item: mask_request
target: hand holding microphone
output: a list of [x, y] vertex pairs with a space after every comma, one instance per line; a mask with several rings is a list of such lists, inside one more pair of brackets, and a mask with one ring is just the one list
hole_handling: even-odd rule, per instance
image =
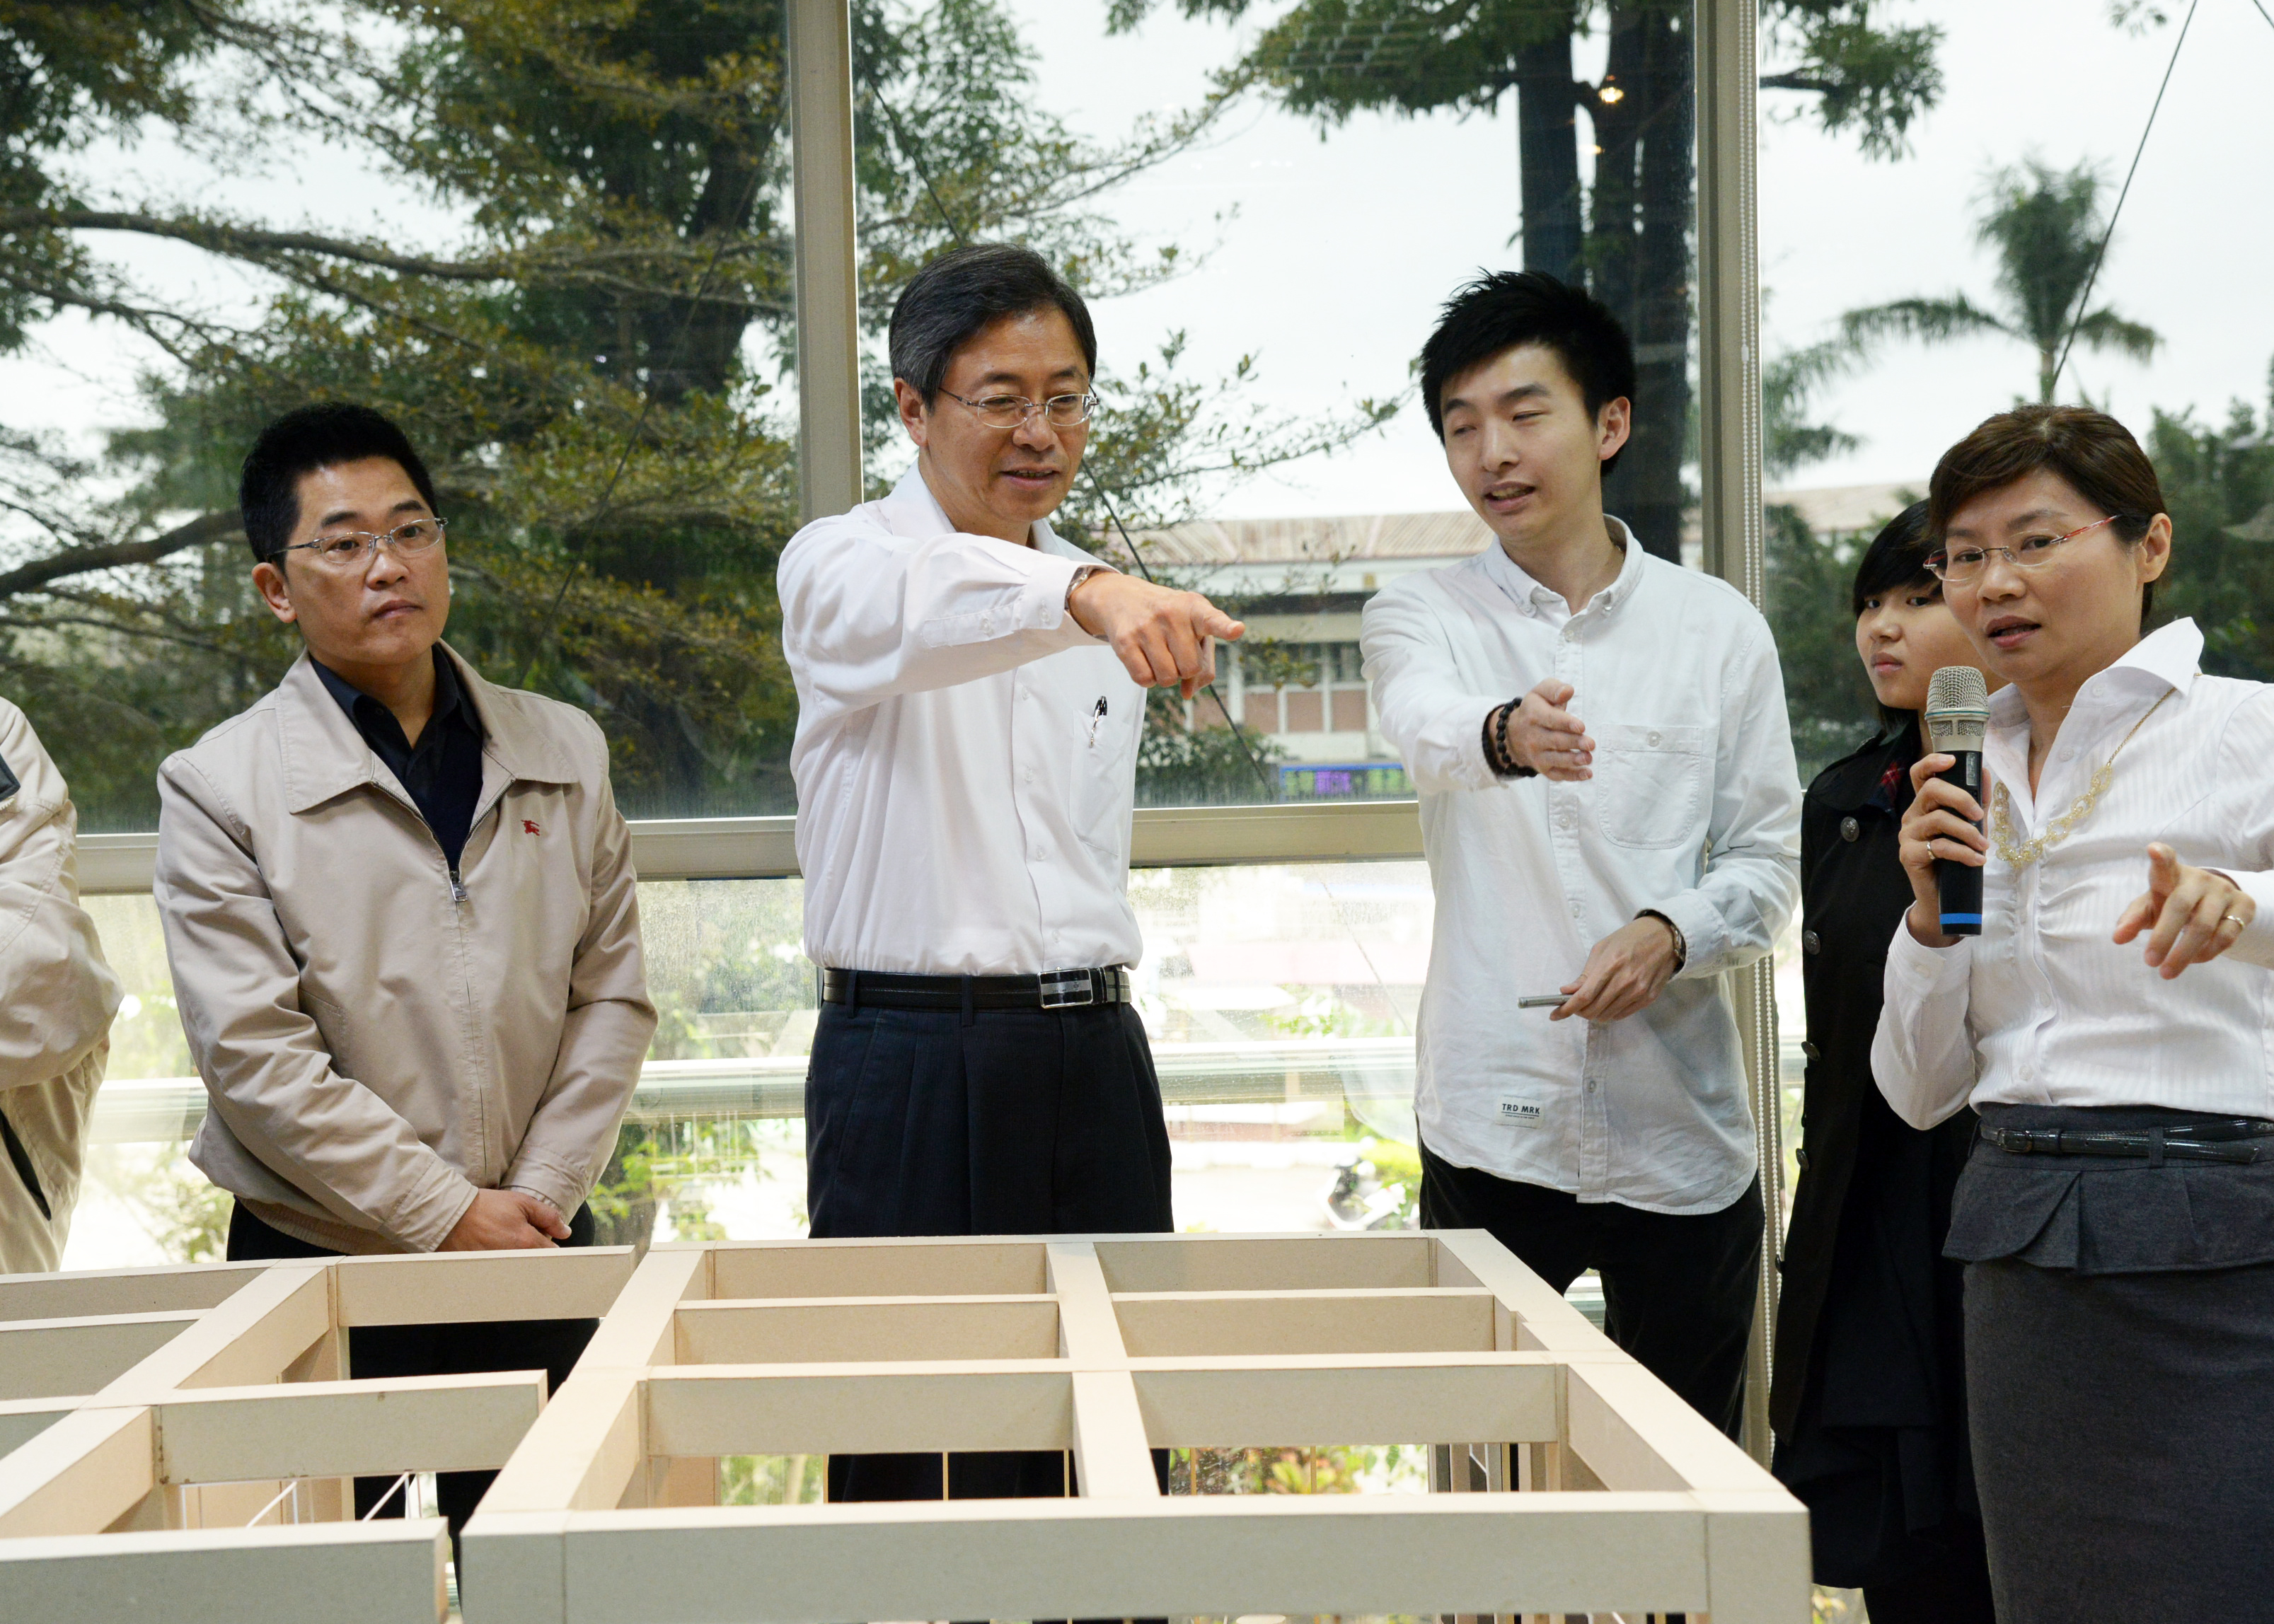
[[1981, 752], [1987, 725], [1987, 691], [1983, 673], [1972, 666], [1948, 666], [1937, 671], [1931, 682], [1924, 715], [1931, 749], [1910, 769], [1915, 797], [1901, 823], [1899, 851], [1916, 898], [1906, 921], [1915, 938], [1928, 946], [1947, 947], [1960, 936], [1979, 935], [1982, 922], [1982, 868], [1987, 861], [1988, 842], [1984, 831]]

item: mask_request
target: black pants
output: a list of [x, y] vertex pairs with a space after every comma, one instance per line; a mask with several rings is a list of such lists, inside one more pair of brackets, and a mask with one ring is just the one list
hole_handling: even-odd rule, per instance
[[[939, 1013], [828, 1004], [822, 1010], [809, 1064], [807, 1094], [809, 1231], [816, 1238], [1171, 1231], [1170, 1153], [1156, 1077], [1141, 1022], [1130, 1005]], [[1062, 1451], [960, 1453], [945, 1459], [937, 1453], [832, 1455], [827, 1474], [832, 1501], [941, 1499], [1055, 1497], [1066, 1493], [1070, 1470]]]
[[[543, 1368], [547, 1373], [549, 1392], [558, 1389], [599, 1327], [595, 1318], [350, 1327], [348, 1334], [349, 1377], [357, 1380], [461, 1374]], [[335, 1257], [342, 1254], [282, 1234], [238, 1202], [231, 1214], [226, 1252], [230, 1261]], [[438, 1507], [448, 1522], [454, 1550], [463, 1526], [497, 1474], [493, 1470], [438, 1473]], [[377, 1517], [403, 1517], [409, 1485], [397, 1491], [395, 1477], [356, 1477], [355, 1510], [359, 1519], [385, 1500]], [[568, 1247], [593, 1244], [595, 1224], [589, 1206], [582, 1206], [570, 1220]]]
[[1612, 1340], [1733, 1439], [1741, 1429], [1745, 1356], [1755, 1310], [1764, 1224], [1758, 1179], [1731, 1205], [1715, 1213], [1690, 1215], [1656, 1214], [1614, 1203], [1582, 1203], [1573, 1195], [1449, 1164], [1423, 1147], [1419, 1222], [1425, 1229], [1484, 1229], [1560, 1293], [1590, 1267], [1601, 1276], [1606, 1308], [1606, 1331]]

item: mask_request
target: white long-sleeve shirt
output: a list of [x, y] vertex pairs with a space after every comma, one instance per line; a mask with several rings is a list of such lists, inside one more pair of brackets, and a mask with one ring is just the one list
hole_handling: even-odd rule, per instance
[[1128, 849], [1144, 695], [1108, 646], [1081, 630], [1064, 605], [1077, 568], [1097, 561], [1037, 522], [1031, 547], [955, 531], [915, 467], [887, 498], [805, 526], [785, 548], [777, 573], [786, 649], [801, 705], [791, 763], [798, 793], [796, 845], [804, 877], [805, 952], [828, 967], [936, 974], [1028, 974], [1137, 962], [1141, 939], [1126, 894]]
[[[1736, 1029], [1721, 974], [1765, 955], [1796, 904], [1801, 799], [1773, 643], [1763, 618], [1728, 583], [1649, 556], [1615, 519], [1626, 554], [1619, 576], [1577, 613], [1495, 547], [1457, 565], [1399, 580], [1367, 605], [1361, 638], [1382, 726], [1416, 781], [1436, 902], [1432, 957], [1419, 1019], [1417, 1113], [1423, 1138], [1440, 1157], [1514, 1180], [1668, 1214], [1716, 1212], [1741, 1195], [1756, 1173], [1755, 1139]], [[1517, 996], [1551, 993], [1577, 977], [1592, 946], [1646, 908], [1668, 914], [1687, 938], [1686, 965], [1648, 1009], [1616, 1023], [1549, 1022], [1550, 1010], [1517, 1011]], [[1597, 743], [1592, 780], [1495, 779], [1482, 754], [1481, 726], [1490, 710], [1553, 676], [1577, 690], [1570, 707]]]
[[[2115, 755], [2111, 784], [2093, 809], [2037, 862], [2016, 870], [1992, 853], [1984, 873], [1983, 934], [1938, 951], [1898, 927], [1886, 961], [1884, 1007], [1872, 1052], [1873, 1071], [1894, 1110], [1916, 1126], [1930, 1126], [1969, 1102], [2072, 1106], [2147, 1105], [2260, 1117], [2274, 1115], [2274, 687], [2199, 674], [2202, 635], [2184, 619], [2153, 633], [2079, 690], [2032, 794], [2026, 772], [2031, 731], [2020, 695], [2010, 688], [1993, 696], [1984, 753], [1984, 779], [2007, 787], [2016, 842], [2033, 838], [2088, 793], [2094, 771]], [[2145, 935], [2122, 946], [2111, 939], [2122, 910], [2148, 888], [2150, 842], [2170, 844], [2184, 863], [2226, 871], [2258, 904], [2253, 921], [2226, 953], [2166, 981], [2144, 962]]]

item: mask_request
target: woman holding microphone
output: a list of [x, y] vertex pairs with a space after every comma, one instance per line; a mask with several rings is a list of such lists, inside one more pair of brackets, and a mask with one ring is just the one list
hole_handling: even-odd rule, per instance
[[1815, 777], [1803, 802], [1803, 971], [1809, 1038], [1799, 1177], [1783, 1252], [1771, 1402], [1776, 1475], [1808, 1506], [1816, 1581], [1863, 1589], [1872, 1624], [1992, 1624], [1991, 1591], [1968, 1455], [1961, 1331], [1961, 1266], [1941, 1257], [1954, 1183], [1974, 1140], [1975, 1114], [1964, 1108], [1924, 1132], [1898, 1119], [1879, 1093], [1869, 1060], [1880, 1011], [1886, 946], [1913, 898], [1899, 853], [1899, 823], [1912, 798], [1910, 768], [1926, 750], [1920, 711], [1938, 668], [1980, 662], [1927, 565], [1927, 503], [1915, 503], [1886, 525], [1860, 559], [1851, 590], [1857, 650], [1881, 710], [1879, 734]]
[[[2012, 685], [1992, 699], [1983, 759], [1986, 805], [1934, 777], [1954, 760], [1931, 754], [1916, 763], [1900, 847], [1915, 899], [1890, 947], [1872, 1069], [1896, 1114], [1924, 1128], [1972, 1103], [1982, 1127], [1955, 1194], [1946, 1254], [1965, 1262], [1965, 1351], [1973, 1448], [1997, 1612], [2005, 1624], [2131, 1624], [2142, 1619], [2274, 1620], [2274, 916], [2259, 911], [2274, 879], [2274, 688], [2201, 674], [2202, 635], [2186, 620], [2142, 635], [2173, 539], [2155, 471], [2125, 428], [2097, 411], [2033, 405], [1989, 418], [1941, 459], [1930, 486], [1931, 564], [1984, 665]], [[1933, 867], [1939, 861], [1984, 868], [1980, 936], [1943, 935]]]

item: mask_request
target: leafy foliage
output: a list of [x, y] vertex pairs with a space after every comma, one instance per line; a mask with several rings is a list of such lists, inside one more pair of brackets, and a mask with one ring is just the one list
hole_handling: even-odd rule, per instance
[[2104, 306], [2079, 315], [2109, 234], [2098, 204], [2104, 181], [2090, 162], [2059, 173], [2031, 159], [2020, 167], [1992, 173], [1977, 222], [1977, 239], [1997, 253], [1999, 307], [1984, 309], [1962, 293], [1911, 297], [1849, 312], [1841, 319], [1844, 336], [1861, 346], [1894, 336], [1942, 343], [1977, 335], [1998, 335], [2030, 345], [2038, 356], [2038, 400], [2052, 402], [2073, 323], [2075, 340], [2095, 350], [2112, 350], [2144, 362], [2162, 341], [2154, 331]]
[[[167, 359], [144, 384], [154, 425], [116, 435], [108, 456], [87, 463], [22, 431], [0, 438], [0, 496], [18, 522], [0, 532], [0, 676], [51, 739], [93, 828], [149, 825], [154, 761], [257, 697], [297, 650], [252, 596], [231, 513], [236, 459], [263, 422], [309, 399], [362, 399], [401, 419], [434, 469], [451, 528], [454, 644], [489, 674], [591, 709], [609, 733], [619, 801], [635, 816], [787, 810], [794, 700], [779, 649], [772, 564], [797, 523], [793, 398], [779, 389], [794, 341], [781, 10], [718, 0], [185, 0], [177, 7], [94, 6], [75, 33], [52, 6], [0, 5], [0, 38], [49, 99], [18, 109], [7, 150], [32, 178], [0, 192], [0, 351], [22, 343], [26, 324], [75, 304], [137, 327]], [[1226, 96], [1104, 145], [1078, 138], [1038, 101], [1035, 56], [997, 0], [861, 0], [855, 8], [862, 309], [874, 332], [908, 273], [943, 245], [974, 235], [1028, 241], [1098, 296], [1142, 289], [1188, 262], [1181, 245], [1129, 239], [1103, 211], [1111, 191], [1206, 136]], [[1189, 377], [1175, 338], [1114, 377], [1070, 533], [1095, 542], [1109, 504], [1151, 524], [1262, 467], [1344, 443], [1395, 410], [1377, 402], [1301, 421], [1258, 421], [1242, 407], [1253, 359], [1216, 382]], [[386, 230], [324, 234], [165, 200], [131, 208], [74, 188], [33, 160], [139, 132], [161, 133], [221, 164], [256, 164], [282, 143], [320, 140], [349, 149], [388, 183], [430, 196], [456, 224], [428, 243]], [[88, 244], [116, 232], [176, 241], [258, 274], [271, 290], [257, 320], [231, 327], [160, 294], [133, 293]], [[1199, 771], [1211, 746], [1158, 747], [1173, 773]], [[883, 412], [871, 425], [880, 463], [898, 432]]]
[[2202, 425], [2190, 412], [2157, 413], [2148, 444], [2173, 523], [2174, 542], [2171, 565], [2157, 590], [2157, 614], [2193, 616], [2205, 633], [2204, 669], [2217, 674], [2274, 682], [2274, 621], [2266, 606], [2274, 603], [2274, 368], [2270, 368], [2269, 405], [2262, 413], [2238, 401], [2221, 426]]

